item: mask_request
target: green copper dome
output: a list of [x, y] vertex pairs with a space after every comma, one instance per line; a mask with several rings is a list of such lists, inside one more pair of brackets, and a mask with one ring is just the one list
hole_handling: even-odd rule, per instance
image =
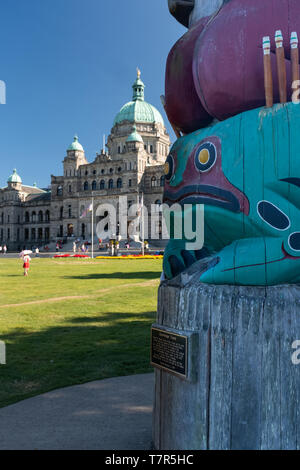
[[144, 100], [144, 92], [145, 86], [140, 77], [140, 72], [138, 69], [138, 75], [136, 80], [133, 85], [133, 96], [132, 100], [123, 106], [120, 111], [117, 115], [114, 121], [114, 125], [119, 124], [124, 121], [135, 122], [156, 123], [160, 123], [164, 125], [163, 119], [159, 111], [153, 106], [145, 101]]
[[133, 126], [133, 130], [129, 137], [127, 138], [126, 142], [138, 142], [143, 143], [143, 140], [141, 136], [137, 131], [137, 129], [135, 125]]
[[17, 174], [17, 170], [15, 168], [13, 171], [13, 174], [9, 177], [7, 182], [10, 183], [20, 183], [21, 185], [22, 181], [21, 177]]
[[78, 140], [78, 136], [76, 135], [75, 134], [73, 143], [69, 146], [67, 150], [70, 151], [84, 151], [84, 150], [81, 144], [80, 144]]

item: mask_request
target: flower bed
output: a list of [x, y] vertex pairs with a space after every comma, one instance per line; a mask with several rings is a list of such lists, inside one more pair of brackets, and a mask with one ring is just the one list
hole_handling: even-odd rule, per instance
[[78, 254], [71, 255], [69, 254], [58, 254], [53, 256], [55, 257], [53, 258], [89, 258], [89, 256], [88, 255]]
[[119, 260], [138, 259], [163, 259], [163, 256], [161, 255], [123, 255], [119, 256], [99, 256], [95, 258], [98, 259], [115, 259]]

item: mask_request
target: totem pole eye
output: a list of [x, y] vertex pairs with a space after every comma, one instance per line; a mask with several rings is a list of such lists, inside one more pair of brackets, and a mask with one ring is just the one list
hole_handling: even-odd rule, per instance
[[195, 157], [195, 165], [197, 169], [201, 172], [206, 172], [210, 170], [214, 165], [216, 161], [217, 157], [216, 147], [212, 143], [208, 142], [206, 142], [200, 146], [196, 152]]
[[165, 163], [164, 170], [165, 177], [168, 182], [172, 177], [174, 173], [174, 167], [175, 169], [174, 160], [171, 154], [169, 154]]

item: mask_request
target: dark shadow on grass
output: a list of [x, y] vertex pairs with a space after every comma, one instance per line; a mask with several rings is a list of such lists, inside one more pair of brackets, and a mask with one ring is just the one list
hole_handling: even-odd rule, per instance
[[[98, 317], [86, 316], [70, 319], [70, 325], [55, 326], [35, 333], [22, 328], [17, 328], [6, 335], [0, 335], [0, 339], [7, 343], [7, 364], [1, 368], [0, 408], [27, 398], [59, 388], [106, 378], [144, 373], [152, 371], [149, 361], [151, 324], [155, 321], [155, 312], [146, 312], [120, 313], [104, 312]], [[99, 322], [99, 325], [89, 324]]]
[[124, 279], [126, 276], [126, 279], [143, 279], [147, 280], [158, 279], [160, 278], [160, 271], [147, 271], [145, 272], [134, 272], [126, 273], [122, 272], [108, 273], [96, 273], [84, 275], [62, 276], [62, 278], [67, 279], [89, 280], [104, 279]]

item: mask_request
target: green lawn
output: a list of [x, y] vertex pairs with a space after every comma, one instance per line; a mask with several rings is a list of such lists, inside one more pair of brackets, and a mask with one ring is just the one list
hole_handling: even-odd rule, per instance
[[1, 258], [0, 263], [0, 340], [5, 341], [7, 349], [7, 365], [0, 365], [0, 407], [56, 388], [115, 376], [149, 372], [151, 368], [149, 364], [150, 327], [155, 318], [157, 291], [162, 264], [160, 260], [76, 260], [33, 259], [30, 274], [28, 278], [23, 277], [21, 261]]

